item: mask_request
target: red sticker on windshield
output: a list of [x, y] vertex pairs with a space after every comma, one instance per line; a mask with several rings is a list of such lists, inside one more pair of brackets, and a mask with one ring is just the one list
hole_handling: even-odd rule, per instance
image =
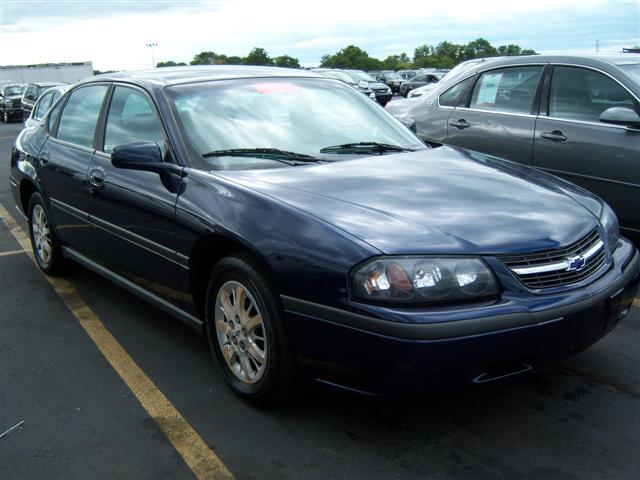
[[279, 93], [286, 93], [300, 90], [299, 87], [292, 83], [288, 82], [270, 82], [266, 83], [253, 84], [252, 87], [257, 91], [262, 94]]

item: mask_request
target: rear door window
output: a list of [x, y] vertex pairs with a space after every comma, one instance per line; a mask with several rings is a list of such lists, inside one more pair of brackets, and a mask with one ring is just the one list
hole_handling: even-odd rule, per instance
[[96, 127], [104, 98], [108, 88], [108, 85], [94, 85], [79, 88], [70, 93], [70, 97], [66, 103], [60, 117], [56, 138], [81, 146], [91, 148], [93, 145]]
[[535, 65], [533, 66], [513, 67], [493, 70], [482, 73], [474, 87], [469, 108], [483, 110], [511, 113], [530, 114], [532, 109], [534, 99], [540, 79], [543, 67]]
[[51, 105], [53, 100], [53, 91], [43, 96], [38, 103], [33, 116], [34, 119], [38, 119], [42, 118]]

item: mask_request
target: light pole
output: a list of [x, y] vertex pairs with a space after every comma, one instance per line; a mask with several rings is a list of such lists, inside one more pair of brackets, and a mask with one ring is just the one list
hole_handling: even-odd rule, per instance
[[156, 43], [147, 43], [146, 46], [151, 48], [152, 67], [153, 68], [155, 68], [154, 49], [154, 48], [158, 46], [158, 44]]

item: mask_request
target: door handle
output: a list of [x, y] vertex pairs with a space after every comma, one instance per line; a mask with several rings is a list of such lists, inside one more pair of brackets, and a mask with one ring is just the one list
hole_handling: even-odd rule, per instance
[[558, 130], [555, 130], [551, 132], [544, 132], [540, 133], [540, 137], [549, 140], [556, 142], [563, 142], [567, 140], [566, 136], [562, 134], [562, 132]]
[[89, 176], [90, 192], [100, 188], [103, 188], [105, 184], [105, 173], [100, 169], [95, 169], [90, 172]]
[[449, 124], [451, 126], [461, 129], [467, 128], [471, 125], [464, 119], [460, 119], [457, 121], [450, 121]]

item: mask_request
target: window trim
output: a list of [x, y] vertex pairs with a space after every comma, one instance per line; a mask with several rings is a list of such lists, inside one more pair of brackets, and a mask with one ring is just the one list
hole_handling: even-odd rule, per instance
[[549, 76], [549, 81], [546, 90], [544, 99], [546, 102], [545, 109], [546, 109], [544, 117], [548, 119], [573, 123], [592, 125], [634, 131], [640, 131], [640, 129], [637, 129], [622, 125], [607, 124], [602, 122], [596, 122], [584, 120], [566, 119], [568, 118], [557, 117], [549, 115], [550, 109], [550, 102], [551, 84], [553, 80], [553, 74], [556, 67], [568, 67], [579, 68], [596, 72], [604, 75], [612, 80], [628, 92], [635, 102], [635, 111], [640, 114], [640, 100], [632, 91], [616, 78], [607, 72], [595, 67], [587, 66], [581, 64], [561, 63], [553, 63]]
[[[466, 103], [466, 98], [468, 95], [469, 85], [463, 90], [458, 98], [456, 106], [448, 106], [440, 104], [440, 98], [442, 95], [461, 83], [465, 82], [471, 78], [477, 75], [477, 72], [464, 78], [448, 88], [442, 92], [437, 96], [437, 104], [438, 108], [447, 109], [451, 109], [458, 108], [458, 106], [461, 102], [464, 97]], [[475, 85], [475, 80], [474, 82], [470, 82]]]
[[[110, 87], [110, 82], [93, 82], [80, 85], [66, 92], [64, 96], [58, 101], [61, 102], [64, 98], [64, 104], [60, 106], [62, 110], [56, 121], [53, 130], [49, 131], [50, 138], [64, 145], [71, 146], [92, 152], [95, 151], [95, 147], [97, 128], [100, 123], [100, 119], [104, 111], [105, 106], [105, 102], [109, 95]], [[100, 108], [92, 142], [92, 145], [89, 147], [64, 140], [57, 137], [60, 120], [69, 100], [73, 94], [75, 92], [83, 88], [94, 87], [96, 86], [107, 86], [107, 91], [106, 91]]]

